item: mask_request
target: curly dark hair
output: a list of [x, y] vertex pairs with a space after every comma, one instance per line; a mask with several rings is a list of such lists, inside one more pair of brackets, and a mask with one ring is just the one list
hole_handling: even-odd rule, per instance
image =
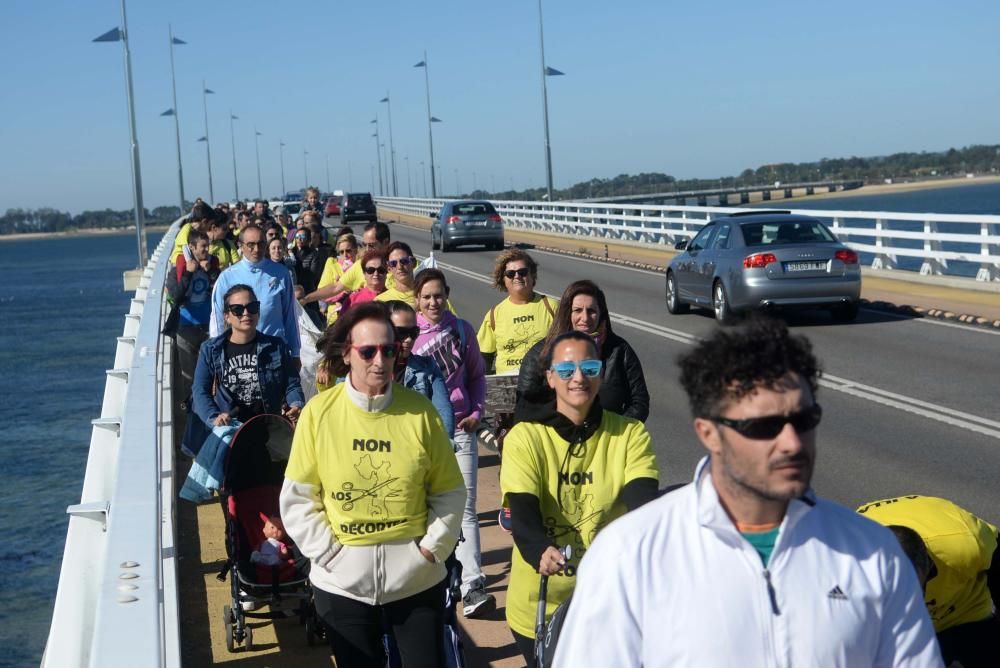
[[373, 301], [360, 304], [350, 309], [340, 316], [333, 325], [326, 330], [316, 343], [316, 349], [322, 356], [321, 364], [326, 366], [330, 370], [332, 377], [342, 377], [347, 375], [349, 368], [343, 361], [343, 353], [346, 348], [351, 345], [351, 333], [355, 325], [365, 320], [373, 320], [385, 323], [394, 337], [394, 331], [386, 309], [382, 303]]
[[783, 321], [756, 315], [737, 327], [721, 329], [678, 358], [681, 374], [680, 381], [687, 394], [693, 416], [705, 418], [717, 416], [727, 403], [740, 400], [760, 387], [775, 388], [788, 373], [793, 372], [806, 381], [815, 397], [821, 370], [808, 339], [803, 336], [791, 335]]
[[492, 281], [493, 287], [501, 291], [506, 291], [506, 287], [504, 281], [504, 272], [509, 263], [517, 261], [523, 261], [526, 265], [530, 272], [532, 279], [537, 282], [537, 276], [539, 265], [528, 253], [523, 250], [516, 248], [511, 248], [499, 254], [496, 259], [493, 272]]

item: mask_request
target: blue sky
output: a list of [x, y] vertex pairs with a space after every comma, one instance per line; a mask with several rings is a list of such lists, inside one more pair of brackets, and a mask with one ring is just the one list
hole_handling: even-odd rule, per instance
[[[974, 1], [709, 2], [544, 0], [546, 62], [567, 75], [548, 79], [554, 177], [557, 188], [593, 177], [657, 170], [683, 178], [727, 175], [762, 164], [1000, 142], [1000, 39], [1000, 2]], [[460, 186], [505, 189], [544, 185], [544, 165], [537, 4], [534, 0], [489, 3], [467, 0], [333, 2], [131, 1], [128, 6], [145, 205], [175, 204], [178, 199], [173, 121], [158, 115], [171, 106], [167, 26], [188, 43], [175, 49], [186, 196], [207, 195], [201, 90], [202, 78], [217, 94], [209, 97], [209, 119], [216, 198], [234, 196], [228, 110], [235, 112], [240, 195], [257, 195], [253, 126], [263, 133], [260, 144], [264, 196], [280, 191], [278, 138], [285, 140], [285, 175], [289, 190], [304, 184], [303, 149], [309, 149], [309, 181], [326, 188], [325, 155], [329, 155], [332, 188], [370, 189], [375, 150], [369, 122], [377, 112], [388, 148], [386, 106], [378, 101], [390, 90], [400, 194], [407, 194], [406, 155], [415, 195], [423, 190], [419, 162], [429, 163], [423, 74], [412, 66], [429, 53], [432, 112], [445, 122], [435, 125], [435, 152], [446, 194]], [[3, 103], [0, 107], [0, 208], [52, 206], [74, 212], [92, 208], [131, 206], [127, 118], [120, 44], [96, 44], [89, 41], [120, 23], [118, 0], [8, 0], [0, 4]]]

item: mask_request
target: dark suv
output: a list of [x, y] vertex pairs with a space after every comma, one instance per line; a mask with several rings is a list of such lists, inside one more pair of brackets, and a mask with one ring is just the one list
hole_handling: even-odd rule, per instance
[[377, 222], [376, 206], [370, 193], [348, 193], [343, 196], [340, 208], [340, 219], [341, 225], [345, 225], [351, 222], [356, 221]]

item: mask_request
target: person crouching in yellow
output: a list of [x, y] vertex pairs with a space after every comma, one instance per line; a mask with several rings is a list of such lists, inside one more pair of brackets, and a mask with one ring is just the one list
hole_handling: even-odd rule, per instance
[[394, 361], [399, 349], [390, 320], [380, 304], [360, 304], [338, 318], [322, 352], [334, 376], [346, 376], [346, 381], [315, 397], [305, 407], [298, 423], [280, 497], [281, 516], [288, 534], [311, 561], [310, 579], [313, 585], [316, 611], [326, 625], [336, 665], [362, 668], [384, 666], [383, 620], [391, 627], [405, 666], [436, 667], [444, 664], [445, 561], [457, 545], [466, 495], [465, 484], [441, 419], [427, 398], [392, 382]]

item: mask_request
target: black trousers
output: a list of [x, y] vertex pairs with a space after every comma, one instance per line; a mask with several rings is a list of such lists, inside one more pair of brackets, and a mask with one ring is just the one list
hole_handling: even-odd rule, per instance
[[534, 652], [535, 646], [534, 638], [522, 635], [510, 629], [516, 646], [526, 661], [528, 668], [534, 668], [535, 664]]
[[938, 634], [938, 638], [945, 665], [948, 666], [957, 661], [965, 668], [986, 668], [1000, 666], [1000, 621], [993, 617], [981, 621], [963, 624], [947, 629]]
[[386, 656], [382, 640], [385, 630], [391, 630], [401, 657], [403, 668], [440, 668], [444, 663], [443, 629], [445, 610], [445, 581], [408, 598], [379, 606], [373, 606], [314, 588], [315, 607], [327, 630], [332, 652], [338, 666], [353, 668], [385, 668]]

